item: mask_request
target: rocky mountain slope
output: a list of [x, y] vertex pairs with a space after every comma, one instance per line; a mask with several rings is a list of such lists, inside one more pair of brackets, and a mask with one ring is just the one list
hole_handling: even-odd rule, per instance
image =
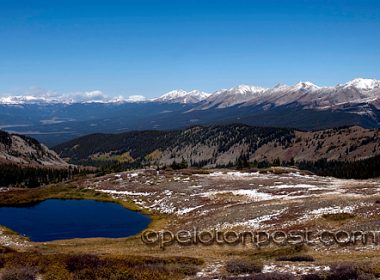
[[162, 166], [185, 161], [192, 166], [210, 166], [208, 167], [234, 165], [240, 160], [259, 163], [264, 162], [272, 163], [277, 161], [288, 162], [317, 161], [321, 159], [344, 161], [355, 161], [372, 157], [380, 154], [380, 129], [365, 129], [357, 126], [337, 129], [331, 129], [316, 131], [304, 131], [289, 129], [254, 127], [236, 124], [232, 125], [203, 127], [197, 126], [185, 130], [163, 131], [144, 131], [119, 134], [98, 134], [85, 136], [57, 146], [53, 149], [60, 155], [75, 162], [117, 161], [122, 162], [140, 162]]
[[37, 141], [31, 138], [20, 135], [15, 134], [11, 134], [1, 131], [0, 132], [0, 164], [14, 164], [18, 166], [33, 167], [62, 168], [66, 168], [70, 166], [58, 156], [54, 151], [50, 150], [45, 146], [41, 144]]

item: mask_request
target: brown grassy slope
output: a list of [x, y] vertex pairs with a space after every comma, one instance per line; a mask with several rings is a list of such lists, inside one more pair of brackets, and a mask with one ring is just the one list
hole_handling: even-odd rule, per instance
[[347, 128], [322, 130], [322, 131], [307, 132], [295, 131], [296, 138], [287, 146], [282, 145], [275, 141], [265, 144], [256, 151], [250, 159], [260, 161], [266, 160], [270, 162], [278, 158], [283, 161], [289, 161], [293, 158], [296, 162], [305, 160], [308, 161], [315, 161], [319, 159], [325, 158], [329, 160], [350, 161], [368, 158], [380, 154], [380, 130], [370, 129], [366, 129], [356, 126]]

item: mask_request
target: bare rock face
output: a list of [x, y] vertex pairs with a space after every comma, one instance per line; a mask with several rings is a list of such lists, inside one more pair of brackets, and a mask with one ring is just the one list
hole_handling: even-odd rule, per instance
[[54, 151], [50, 150], [45, 146], [41, 144], [37, 141], [35, 139], [15, 134], [11, 134], [1, 131], [0, 132], [0, 164], [14, 164], [22, 166], [38, 167], [59, 168], [66, 168], [70, 165], [60, 158]]

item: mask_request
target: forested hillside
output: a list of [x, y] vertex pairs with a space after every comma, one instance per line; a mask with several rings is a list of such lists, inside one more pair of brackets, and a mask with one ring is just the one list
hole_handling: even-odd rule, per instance
[[[133, 160], [143, 160], [155, 151], [165, 152], [183, 149], [190, 146], [200, 145], [206, 149], [215, 149], [215, 154], [223, 153], [240, 144], [248, 145], [252, 151], [265, 144], [274, 140], [279, 141], [284, 144], [294, 138], [294, 132], [288, 129], [270, 128], [252, 127], [244, 125], [229, 125], [225, 126], [218, 126], [204, 127], [198, 126], [183, 130], [161, 131], [139, 131], [120, 134], [95, 134], [82, 137], [52, 148], [63, 157], [75, 161], [102, 158], [104, 159], [106, 155], [111, 157], [117, 155], [128, 153]], [[197, 156], [193, 152], [192, 156]]]
[[[157, 167], [172, 166], [216, 167], [286, 165], [301, 165], [308, 169], [327, 174], [328, 166], [337, 166], [347, 169], [341, 162], [349, 163], [371, 158], [380, 154], [380, 129], [365, 129], [357, 126], [308, 132], [290, 129], [254, 127], [238, 124], [231, 125], [203, 127], [197, 126], [185, 130], [132, 132], [120, 134], [96, 134], [83, 137], [55, 147], [56, 152], [73, 163], [100, 166], [116, 166], [120, 169], [140, 167], [148, 165]], [[315, 163], [326, 161], [326, 168], [311, 167]], [[345, 176], [343, 172], [340, 176]]]
[[10, 134], [6, 132], [0, 131], [0, 187], [8, 186], [29, 187], [35, 187], [54, 182], [58, 182], [69, 179], [79, 172], [78, 168], [71, 166], [60, 158], [57, 154], [41, 144], [35, 139], [15, 134]]

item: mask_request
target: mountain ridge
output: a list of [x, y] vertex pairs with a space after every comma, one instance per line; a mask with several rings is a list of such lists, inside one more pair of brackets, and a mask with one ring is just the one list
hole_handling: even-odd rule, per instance
[[285, 162], [315, 162], [322, 159], [341, 161], [354, 161], [366, 159], [380, 154], [380, 129], [365, 129], [357, 126], [323, 130], [307, 131], [279, 128], [255, 127], [239, 124], [232, 124], [223, 126], [196, 126], [182, 130], [158, 131], [138, 131], [119, 134], [95, 134], [82, 137], [57, 146], [53, 148], [61, 157], [69, 159], [76, 163], [103, 162], [119, 161], [121, 156], [130, 163], [137, 162], [162, 166], [168, 166], [174, 163], [184, 161], [190, 166], [203, 166], [210, 167], [235, 165], [237, 161], [243, 159], [250, 162], [262, 162], [272, 163], [276, 161]]
[[24, 136], [23, 135], [11, 134], [0, 130], [0, 164], [12, 164], [23, 167], [54, 168], [52, 169], [68, 168], [69, 164], [62, 160], [54, 151], [50, 150], [45, 146], [41, 144], [37, 141], [35, 139]]
[[[190, 103], [197, 103], [211, 98], [210, 102], [216, 97], [224, 94], [228, 95], [231, 94], [250, 95], [254, 98], [255, 94], [268, 95], [279, 92], [281, 88], [285, 90], [292, 91], [300, 90], [305, 91], [328, 90], [341, 88], [346, 89], [352, 88], [368, 92], [376, 89], [380, 89], [380, 80], [361, 78], [356, 78], [343, 84], [338, 84], [332, 87], [326, 86], [321, 87], [307, 81], [298, 83], [292, 86], [284, 85], [276, 85], [272, 88], [268, 88], [252, 85], [246, 85], [242, 84], [229, 89], [220, 89], [210, 94], [199, 90], [186, 91], [182, 89], [174, 90], [168, 92], [156, 98], [147, 98], [141, 95], [133, 95], [126, 97], [121, 96], [113, 97], [108, 97], [98, 90], [84, 92], [65, 95], [60, 95], [50, 92], [40, 95], [12, 95], [0, 97], [0, 104], [7, 105], [36, 104], [44, 104], [48, 103], [57, 104], [62, 103], [66, 104], [81, 103], [114, 103], [153, 102], [167, 102]], [[231, 106], [238, 104], [234, 102]], [[248, 99], [242, 101], [250, 101]]]

